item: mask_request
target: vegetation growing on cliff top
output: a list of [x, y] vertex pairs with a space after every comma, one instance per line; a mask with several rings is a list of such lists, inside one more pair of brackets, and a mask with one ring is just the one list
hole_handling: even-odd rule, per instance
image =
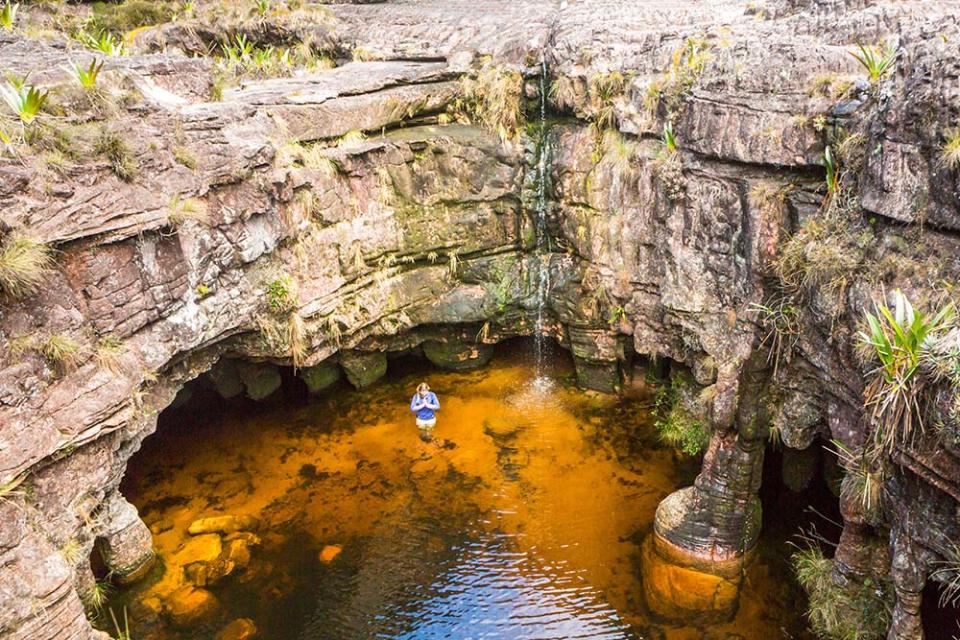
[[519, 139], [525, 124], [523, 97], [523, 77], [518, 70], [496, 65], [487, 57], [475, 77], [465, 76], [461, 79], [461, 88], [462, 96], [452, 103], [450, 109], [454, 114], [471, 121], [477, 122], [498, 134], [502, 140], [509, 141]]

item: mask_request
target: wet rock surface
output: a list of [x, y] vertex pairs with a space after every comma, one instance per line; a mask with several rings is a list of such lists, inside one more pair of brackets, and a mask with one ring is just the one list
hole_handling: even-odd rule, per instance
[[[63, 548], [99, 549], [118, 575], [135, 577], [150, 566], [150, 533], [116, 491], [127, 461], [184, 384], [206, 372], [222, 397], [268, 398], [280, 385], [279, 365], [295, 364], [318, 391], [340, 370], [357, 387], [371, 384], [386, 372], [388, 353], [422, 352], [449, 366], [481, 362], [489, 344], [536, 327], [538, 265], [549, 265], [545, 329], [572, 350], [583, 387], [615, 391], [633, 353], [684, 363], [702, 385], [712, 440], [690, 501], [663, 537], [694, 554], [742, 555], [756, 541], [753, 510], [767, 432], [774, 425], [786, 446], [804, 449], [819, 437], [861, 448], [868, 432], [862, 397], [864, 375], [872, 368], [855, 355], [857, 322], [874, 298], [898, 286], [919, 300], [937, 301], [959, 272], [957, 173], [938, 158], [939, 148], [957, 118], [957, 12], [950, 2], [769, 2], [750, 8], [731, 2], [617, 3], [595, 0], [557, 5], [522, 2], [403, 2], [331, 5], [323, 18], [279, 30], [267, 19], [261, 33], [294, 42], [311, 36], [356, 59], [334, 69], [238, 84], [213, 101], [211, 61], [184, 56], [222, 34], [170, 24], [138, 33], [138, 54], [108, 60], [104, 85], [121, 107], [93, 131], [96, 114], [74, 102], [57, 123], [80, 152], [59, 160], [47, 152], [4, 157], [0, 169], [3, 240], [12, 228], [56, 249], [56, 265], [35, 295], [19, 301], [5, 294], [0, 307], [0, 510], [13, 503], [12, 517], [0, 520], [0, 636], [91, 638], [78, 593], [90, 579], [88, 567], [64, 560]], [[887, 516], [877, 524], [848, 503], [837, 563], [851, 576], [865, 576], [865, 540], [890, 540], [896, 600], [891, 637], [919, 638], [918, 594], [960, 536], [955, 510], [960, 490], [959, 441], [929, 433], [916, 447], [895, 453]], [[774, 368], [759, 305], [779, 294], [771, 282], [772, 263], [790, 239], [823, 217], [822, 148], [841, 128], [863, 138], [844, 162], [858, 180], [853, 226], [825, 243], [845, 249], [843, 288], [812, 287], [788, 360]], [[509, 143], [484, 126], [439, 118], [465, 92], [459, 76], [478, 71], [484, 54], [527, 75], [533, 121], [542, 61], [551, 79], [547, 112], [564, 119]], [[60, 36], [44, 40], [5, 30], [0, 36], [2, 66], [69, 97], [65, 55], [88, 61], [89, 52]], [[902, 46], [893, 73], [873, 87], [849, 53], [856, 42], [891, 38]], [[709, 56], [696, 73], [678, 79], [676, 60], [690, 62], [690, 38], [709, 44]], [[132, 176], [101, 152], [85, 152], [109, 136], [121, 137]], [[185, 593], [175, 615], [190, 617], [217, 606], [200, 591]], [[41, 347], [53, 336], [70, 338], [77, 356], [54, 363]], [[664, 161], [660, 137], [672, 117], [678, 152]], [[546, 167], [543, 191], [535, 183], [540, 158]], [[534, 237], [542, 210], [546, 244]], [[949, 431], [957, 420], [940, 410]]]

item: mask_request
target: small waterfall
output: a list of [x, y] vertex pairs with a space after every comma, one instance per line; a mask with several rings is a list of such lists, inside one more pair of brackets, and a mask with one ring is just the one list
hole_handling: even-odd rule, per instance
[[548, 68], [545, 55], [541, 57], [539, 122], [536, 146], [537, 159], [536, 168], [536, 197], [533, 208], [536, 216], [534, 257], [537, 273], [535, 344], [535, 359], [536, 381], [539, 385], [547, 381], [543, 371], [544, 367], [545, 332], [544, 315], [550, 287], [550, 245], [548, 231], [548, 186], [551, 149], [546, 113]]

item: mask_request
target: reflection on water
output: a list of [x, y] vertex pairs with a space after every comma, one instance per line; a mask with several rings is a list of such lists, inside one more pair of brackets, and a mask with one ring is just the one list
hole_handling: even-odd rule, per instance
[[[130, 608], [136, 638], [158, 639], [214, 638], [232, 621], [248, 618], [263, 639], [333, 640], [390, 639], [740, 638], [779, 637], [801, 626], [794, 596], [777, 561], [769, 561], [762, 552], [749, 570], [739, 613], [734, 621], [704, 629], [657, 624], [644, 611], [639, 580], [640, 545], [660, 498], [693, 479], [697, 465], [656, 442], [648, 414], [649, 396], [640, 387], [623, 398], [584, 394], [568, 384], [569, 364], [561, 357], [551, 363], [553, 384], [534, 384], [530, 356], [500, 353], [489, 368], [469, 373], [414, 372], [361, 393], [341, 387], [319, 400], [256, 406], [201, 404], [163, 416], [160, 428], [133, 460], [123, 489], [152, 529], [162, 562], [148, 580], [112, 603]], [[421, 442], [407, 405], [419, 378], [427, 379], [442, 401], [432, 445]], [[193, 526], [199, 518], [232, 515], [244, 526]]]

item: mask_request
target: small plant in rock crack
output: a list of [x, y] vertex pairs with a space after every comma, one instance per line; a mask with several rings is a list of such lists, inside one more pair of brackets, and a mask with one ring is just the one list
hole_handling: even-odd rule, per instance
[[296, 304], [294, 292], [294, 284], [291, 276], [284, 274], [267, 283], [265, 291], [268, 306], [272, 312], [280, 314], [289, 312], [295, 308]]
[[834, 195], [839, 188], [840, 180], [840, 167], [838, 159], [834, 155], [829, 145], [825, 148], [823, 161], [825, 169], [825, 182], [827, 190], [828, 198]]
[[9, 0], [7, 0], [0, 10], [0, 26], [8, 30], [13, 30], [16, 21], [16, 17], [19, 7], [19, 3], [13, 3]]
[[890, 454], [897, 446], [909, 446], [923, 427], [920, 404], [927, 380], [920, 368], [928, 361], [931, 348], [939, 335], [950, 328], [955, 315], [954, 305], [948, 304], [932, 315], [916, 311], [905, 295], [898, 290], [893, 293], [894, 305], [892, 309], [884, 302], [875, 303], [876, 313], [866, 312], [867, 331], [860, 331], [859, 336], [862, 343], [871, 347], [880, 363], [864, 391], [865, 406], [871, 409], [875, 427], [874, 442], [875, 454]]
[[684, 399], [688, 384], [682, 376], [674, 375], [669, 386], [662, 388], [656, 397], [655, 406], [659, 417], [654, 424], [661, 440], [677, 448], [687, 455], [693, 456], [698, 454], [709, 444], [710, 434], [708, 428], [691, 411]]
[[855, 58], [867, 72], [870, 81], [875, 82], [881, 79], [892, 67], [896, 60], [898, 53], [896, 49], [888, 44], [882, 47], [873, 45], [868, 45], [858, 44], [858, 51], [853, 51], [849, 52], [851, 56]]
[[267, 15], [270, 10], [272, 5], [271, 0], [255, 0], [255, 11], [258, 16], [263, 17]]
[[945, 141], [941, 147], [939, 155], [939, 163], [941, 167], [955, 171], [960, 169], [960, 126], [947, 131]]
[[841, 485], [841, 498], [857, 506], [867, 522], [875, 526], [881, 524], [886, 494], [885, 483], [886, 474], [881, 461], [871, 459], [866, 448], [856, 452], [837, 440], [831, 440], [832, 448], [845, 472]]
[[228, 41], [221, 43], [221, 49], [226, 58], [232, 62], [239, 63], [245, 62], [252, 56], [254, 49], [254, 44], [248, 40], [246, 36], [242, 34], [235, 34], [232, 42]]
[[96, 89], [99, 76], [105, 62], [93, 58], [88, 67], [84, 67], [72, 61], [66, 69], [71, 75], [85, 90], [90, 91]]
[[660, 148], [653, 161], [653, 168], [654, 174], [663, 187], [668, 199], [672, 202], [679, 202], [685, 199], [686, 184], [683, 172], [683, 163], [681, 155], [678, 151], [674, 135], [672, 123], [668, 121], [664, 126]]
[[664, 125], [661, 139], [662, 149], [668, 153], [675, 153], [677, 150], [677, 146], [673, 128], [673, 123], [668, 120]]
[[800, 309], [785, 296], [770, 301], [766, 304], [752, 304], [751, 307], [759, 313], [761, 325], [767, 329], [767, 333], [762, 340], [760, 346], [769, 348], [767, 361], [774, 365], [774, 377], [778, 373], [781, 363], [786, 364], [790, 362], [801, 333]]
[[24, 84], [18, 85], [12, 82], [0, 87], [0, 94], [19, 119], [22, 125], [29, 125], [38, 117], [49, 95], [48, 91]]

